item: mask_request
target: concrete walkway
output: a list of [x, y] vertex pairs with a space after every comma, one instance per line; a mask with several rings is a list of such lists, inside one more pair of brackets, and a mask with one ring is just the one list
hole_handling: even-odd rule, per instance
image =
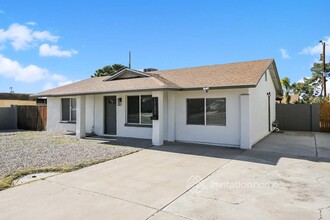
[[43, 180], [13, 188], [0, 192], [0, 219], [184, 219], [320, 219], [330, 219], [330, 160], [329, 156], [330, 144], [330, 134], [314, 133], [288, 133], [272, 134], [258, 143], [253, 150], [248, 151], [208, 146], [176, 143], [149, 149], [145, 149], [137, 153], [73, 172], [62, 174]]

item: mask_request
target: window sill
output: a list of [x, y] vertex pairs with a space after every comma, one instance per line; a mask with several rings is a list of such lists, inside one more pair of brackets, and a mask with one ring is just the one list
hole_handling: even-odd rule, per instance
[[76, 122], [74, 121], [61, 121], [58, 123], [69, 124], [76, 124]]
[[130, 127], [143, 127], [152, 128], [152, 125], [142, 124], [137, 124], [125, 123], [125, 126]]
[[216, 125], [212, 124], [214, 125], [210, 124], [185, 124], [188, 126], [198, 126], [213, 127], [226, 127], [226, 125]]

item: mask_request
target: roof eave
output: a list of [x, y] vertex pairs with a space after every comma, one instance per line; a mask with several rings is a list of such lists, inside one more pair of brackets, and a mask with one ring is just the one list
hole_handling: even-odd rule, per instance
[[[204, 87], [188, 87], [184, 88], [160, 88], [140, 89], [128, 90], [108, 91], [97, 92], [83, 93], [78, 93], [58, 94], [40, 94], [30, 95], [33, 97], [57, 97], [72, 96], [89, 95], [106, 94], [123, 93], [136, 92], [155, 91], [168, 91], [166, 90], [175, 91], [184, 91], [199, 90], [203, 90]], [[232, 89], [249, 88], [253, 88], [257, 86], [253, 84], [248, 84], [250, 85], [239, 85], [225, 86], [221, 86], [209, 87], [209, 90], [220, 89]]]

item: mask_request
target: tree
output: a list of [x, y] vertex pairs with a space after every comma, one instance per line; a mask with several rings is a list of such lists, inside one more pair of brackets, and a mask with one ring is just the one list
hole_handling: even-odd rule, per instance
[[293, 87], [295, 86], [291, 85], [290, 79], [288, 77], [284, 77], [281, 81], [282, 88], [284, 92], [285, 103], [288, 104], [290, 103], [291, 97], [293, 91]]
[[105, 66], [102, 68], [95, 71], [94, 75], [90, 76], [93, 77], [110, 76], [115, 74], [120, 71], [126, 68], [127, 68], [127, 67], [121, 64], [112, 64], [114, 65], [109, 65]]
[[[323, 79], [322, 64], [316, 63], [314, 63], [312, 69], [311, 67], [312, 76], [310, 77], [305, 77], [303, 78], [303, 82], [298, 82], [294, 84], [294, 92], [298, 94], [302, 98], [303, 102], [307, 103], [318, 102], [322, 101], [324, 97], [323, 96]], [[326, 64], [326, 72], [329, 72], [330, 68], [330, 63]], [[329, 73], [326, 75], [329, 76]]]

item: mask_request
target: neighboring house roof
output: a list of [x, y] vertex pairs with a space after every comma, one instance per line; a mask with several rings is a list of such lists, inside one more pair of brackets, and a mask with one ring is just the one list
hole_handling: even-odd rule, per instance
[[196, 67], [170, 70], [155, 71], [146, 73], [134, 70], [128, 69], [123, 70], [113, 76], [99, 77], [91, 78], [67, 85], [42, 92], [33, 96], [58, 96], [81, 95], [107, 93], [156, 90], [186, 90], [199, 89], [204, 87], [215, 88], [252, 88], [256, 86], [267, 69], [269, 69], [272, 78], [278, 95], [282, 95], [282, 90], [274, 59], [261, 60], [235, 63]]
[[[294, 104], [298, 102], [299, 102], [300, 99], [299, 94], [292, 94], [290, 97], [290, 104]], [[286, 104], [286, 98], [285, 95], [281, 101], [281, 103]]]
[[31, 99], [30, 94], [24, 93], [0, 93], [0, 100], [36, 100], [36, 98], [32, 98]]

